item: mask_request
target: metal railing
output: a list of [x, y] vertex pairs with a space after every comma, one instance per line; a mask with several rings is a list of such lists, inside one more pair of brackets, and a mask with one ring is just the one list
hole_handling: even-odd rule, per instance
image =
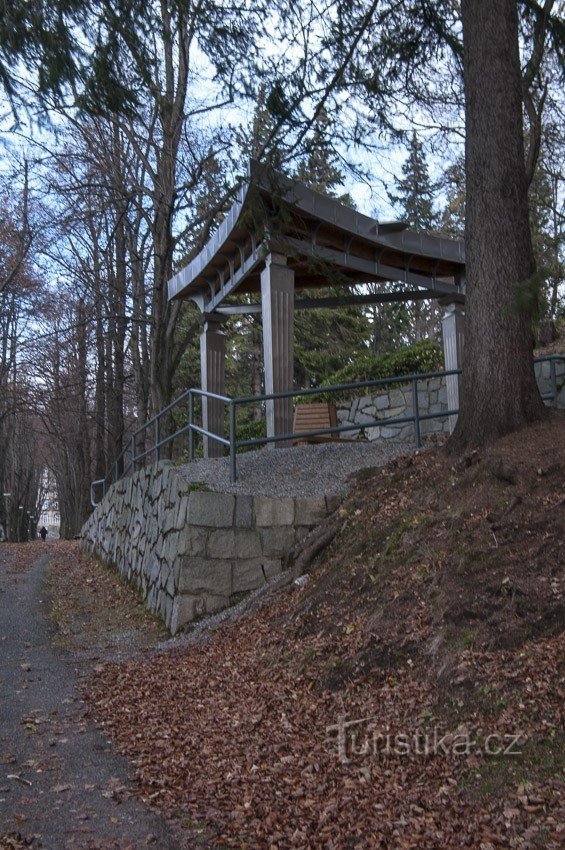
[[[438, 377], [443, 378], [461, 374], [461, 369], [421, 373], [310, 389], [293, 390], [285, 392], [233, 398], [195, 388], [187, 389], [162, 410], [132, 433], [129, 443], [114, 462], [113, 467], [105, 478], [92, 481], [90, 489], [91, 504], [95, 507], [98, 503], [93, 495], [97, 487], [101, 489], [103, 498], [109, 486], [136, 469], [138, 462], [155, 453], [155, 460], [161, 460], [161, 449], [168, 445], [181, 436], [188, 434], [188, 458], [191, 462], [195, 456], [195, 434], [219, 443], [228, 448], [230, 471], [230, 480], [233, 484], [237, 479], [237, 454], [239, 449], [247, 449], [277, 442], [291, 442], [295, 440], [336, 434], [373, 427], [413, 424], [415, 448], [422, 446], [421, 422], [457, 415], [460, 409], [447, 409], [432, 413], [420, 412], [418, 396], [418, 382]], [[400, 384], [411, 384], [412, 410], [411, 414], [398, 417], [378, 418], [360, 423], [340, 424], [332, 427], [242, 440], [237, 439], [237, 410], [240, 406], [284, 399], [324, 395], [332, 395]], [[227, 405], [228, 437], [210, 431], [195, 421], [195, 399], [209, 399]], [[188, 402], [188, 423], [161, 439], [161, 420], [184, 402]], [[534, 362], [550, 362], [550, 391], [542, 394], [543, 400], [551, 400], [557, 397], [556, 361], [565, 361], [565, 355], [557, 354], [534, 358]], [[153, 432], [153, 443], [137, 453], [137, 443], [141, 434], [147, 444], [147, 432], [151, 428]]]

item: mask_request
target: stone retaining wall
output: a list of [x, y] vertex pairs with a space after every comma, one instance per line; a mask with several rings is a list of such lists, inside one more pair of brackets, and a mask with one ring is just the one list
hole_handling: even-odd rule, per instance
[[[338, 422], [345, 424], [359, 424], [359, 429], [341, 433], [341, 439], [372, 441], [382, 439], [404, 442], [413, 442], [415, 437], [413, 422], [396, 425], [387, 425], [385, 420], [412, 416], [412, 384], [397, 385], [373, 395], [368, 395], [340, 405], [337, 410]], [[444, 379], [439, 377], [418, 381], [418, 401], [420, 414], [447, 412], [447, 392]], [[449, 434], [448, 416], [439, 419], [421, 420], [420, 427], [422, 436], [433, 434]], [[376, 419], [383, 422], [378, 425], [372, 424]]]
[[[545, 403], [561, 408], [559, 409], [565, 409], [565, 361], [558, 361], [554, 361], [556, 379], [557, 397], [554, 401]], [[542, 395], [552, 391], [551, 370], [551, 363], [547, 361], [535, 363], [534, 366], [539, 388]]]
[[339, 499], [329, 497], [272, 499], [264, 497], [221, 493], [196, 488], [182, 478], [167, 461], [146, 468], [113, 485], [82, 529], [82, 548], [118, 570], [120, 575], [140, 591], [149, 610], [161, 618], [173, 634], [196, 617], [216, 611], [231, 604], [237, 594], [258, 588], [268, 579], [282, 571], [285, 558], [298, 539], [323, 520], [339, 503]]
[[[350, 402], [339, 404], [337, 411], [338, 421], [343, 424], [359, 425], [358, 429], [340, 433], [341, 439], [370, 441], [382, 439], [404, 442], [412, 442], [415, 438], [413, 422], [396, 425], [387, 425], [385, 420], [411, 416], [413, 409], [411, 384], [395, 386], [371, 395], [366, 395]], [[419, 411], [421, 415], [444, 412], [448, 410], [445, 378], [438, 377], [419, 381], [418, 386]], [[420, 421], [421, 436], [449, 434], [449, 418], [445, 417]], [[556, 382], [558, 394], [557, 399], [550, 403], [554, 406], [565, 408], [565, 361], [555, 361]], [[550, 362], [534, 363], [539, 388], [542, 395], [552, 391]], [[378, 425], [373, 424], [375, 420], [379, 421]]]

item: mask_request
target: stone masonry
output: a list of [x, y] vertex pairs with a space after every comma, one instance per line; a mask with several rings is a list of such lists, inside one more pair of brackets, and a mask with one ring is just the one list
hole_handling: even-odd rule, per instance
[[[386, 420], [411, 416], [413, 407], [412, 390], [411, 384], [396, 384], [387, 389], [371, 395], [367, 395], [339, 405], [337, 411], [338, 420], [340, 424], [360, 425], [358, 429], [340, 433], [342, 439], [371, 441], [381, 439], [409, 443], [415, 440], [414, 426], [412, 422], [388, 426]], [[445, 378], [437, 377], [418, 381], [418, 406], [420, 415], [447, 412], [447, 394]], [[448, 416], [435, 419], [425, 419], [420, 422], [421, 436], [449, 434]], [[545, 402], [564, 410], [565, 406], [565, 361], [555, 361], [557, 397], [553, 402]], [[546, 394], [552, 391], [551, 370], [550, 362], [535, 362], [535, 371], [540, 392]]]
[[173, 634], [196, 617], [214, 612], [231, 604], [237, 594], [258, 588], [270, 578], [282, 571], [285, 559], [297, 540], [320, 522], [339, 505], [340, 498], [330, 497], [272, 499], [260, 496], [236, 495], [196, 488], [182, 478], [167, 461], [143, 469], [113, 485], [82, 529], [82, 549], [117, 569], [124, 579], [139, 590], [149, 610], [161, 618]]
[[[338, 421], [342, 424], [358, 424], [359, 429], [344, 432], [340, 435], [342, 439], [371, 441], [379, 439], [391, 440], [406, 443], [414, 442], [415, 436], [413, 422], [388, 426], [386, 420], [412, 416], [412, 384], [396, 384], [386, 390], [359, 398], [339, 406], [337, 410]], [[447, 411], [447, 392], [444, 378], [439, 377], [418, 381], [418, 404], [420, 415]], [[420, 420], [421, 436], [449, 434], [448, 416], [436, 419]], [[380, 424], [374, 424], [376, 419]]]
[[[282, 571], [286, 557], [298, 539], [318, 524], [339, 505], [340, 497], [276, 498], [215, 492], [190, 484], [166, 461], [143, 469], [113, 485], [82, 529], [82, 547], [119, 571], [120, 575], [139, 590], [149, 610], [161, 618], [173, 634], [196, 617], [214, 612], [231, 604], [238, 594], [258, 588], [268, 579]], [[382, 439], [410, 442], [414, 439], [413, 423], [388, 425], [386, 420], [412, 415], [412, 387], [408, 384], [353, 400], [338, 407], [338, 421], [359, 425], [357, 429], [342, 433], [342, 438], [371, 440]], [[418, 382], [419, 409], [421, 414], [447, 411], [446, 379], [434, 378]], [[565, 409], [565, 361], [555, 361], [557, 397], [552, 404]], [[448, 434], [447, 417], [421, 421], [421, 435]], [[552, 388], [551, 365], [546, 362], [535, 364], [541, 394], [548, 393]]]

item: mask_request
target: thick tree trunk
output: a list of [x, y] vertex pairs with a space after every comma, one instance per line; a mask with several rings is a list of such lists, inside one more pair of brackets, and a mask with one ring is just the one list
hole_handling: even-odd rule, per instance
[[544, 411], [533, 371], [531, 318], [537, 295], [533, 281], [534, 264], [529, 223], [524, 152], [517, 7], [516, 0], [500, 0], [496, 4], [478, 0], [462, 0], [466, 110], [466, 181], [467, 188], [466, 243], [467, 288], [464, 369], [462, 384], [461, 413], [449, 446], [455, 451], [487, 442], [541, 417]]

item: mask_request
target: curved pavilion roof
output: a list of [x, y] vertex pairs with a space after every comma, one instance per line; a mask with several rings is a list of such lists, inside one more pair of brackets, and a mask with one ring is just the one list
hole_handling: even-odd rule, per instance
[[248, 178], [238, 191], [237, 199], [216, 232], [197, 256], [169, 281], [169, 299], [190, 298], [205, 312], [211, 312], [233, 293], [260, 292], [260, 275], [267, 253], [274, 252], [286, 254], [288, 266], [294, 269], [296, 288], [310, 288], [333, 285], [348, 287], [359, 283], [398, 281], [425, 291], [430, 298], [448, 294], [463, 294], [462, 284], [465, 264], [464, 242], [415, 232], [402, 222], [379, 222], [282, 174], [251, 159]]

